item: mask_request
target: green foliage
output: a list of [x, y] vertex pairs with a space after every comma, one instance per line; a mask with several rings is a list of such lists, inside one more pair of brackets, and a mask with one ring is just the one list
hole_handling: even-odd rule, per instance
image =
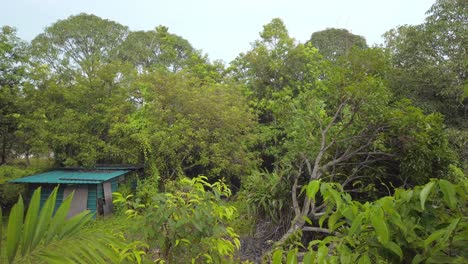
[[287, 215], [290, 215], [289, 209], [287, 205], [290, 203], [290, 197], [289, 193], [290, 187], [286, 175], [282, 175], [281, 172], [263, 172], [255, 171], [247, 177], [243, 183], [243, 188], [242, 192], [244, 201], [248, 204], [250, 210], [250, 214], [255, 217], [262, 219], [271, 219], [274, 223], [284, 222], [288, 222]]
[[11, 210], [6, 230], [5, 251], [1, 253], [0, 258], [7, 263], [30, 263], [38, 261], [46, 263], [109, 263], [121, 263], [126, 260], [134, 261], [140, 259], [143, 253], [137, 248], [142, 245], [137, 243], [128, 245], [113, 235], [102, 232], [89, 232], [83, 227], [93, 219], [89, 211], [85, 211], [70, 218], [66, 218], [74, 195], [68, 196], [54, 213], [57, 191], [56, 187], [42, 207], [40, 207], [40, 187], [33, 194], [28, 208], [25, 213], [23, 201], [21, 197]]
[[143, 205], [145, 209], [140, 211], [136, 210], [134, 204], [126, 198], [121, 197], [117, 202], [132, 203], [127, 213], [130, 217], [134, 217], [135, 224], [138, 228], [137, 233], [142, 235], [151, 246], [157, 248], [159, 253], [156, 257], [158, 261], [163, 263], [184, 262], [225, 263], [232, 261], [234, 253], [240, 246], [239, 238], [232, 228], [226, 225], [235, 217], [235, 207], [223, 205], [222, 199], [229, 197], [232, 191], [222, 182], [217, 182], [213, 184], [208, 183], [206, 177], [201, 176], [193, 179], [182, 178], [176, 183], [171, 192], [161, 193], [154, 193], [151, 201], [147, 204]]
[[24, 86], [28, 68], [26, 64], [29, 59], [27, 52], [27, 44], [21, 40], [16, 35], [16, 30], [8, 26], [4, 26], [0, 28], [0, 136], [0, 165], [5, 164], [10, 156], [15, 153], [14, 149], [20, 148], [17, 135], [14, 134], [20, 126], [22, 116], [25, 110], [23, 106], [21, 98], [23, 95], [22, 89]]
[[[131, 32], [126, 26], [88, 14], [80, 14], [54, 23], [28, 45], [17, 37], [14, 28], [2, 27], [0, 34], [0, 182], [30, 174], [3, 164], [20, 157], [29, 168], [30, 157], [53, 156], [56, 165], [91, 167], [98, 163], [147, 163], [150, 176], [141, 181], [136, 195], [124, 189], [114, 195], [118, 208], [135, 217], [121, 226], [137, 225], [138, 230], [128, 233], [116, 223], [120, 238], [131, 237], [127, 244], [112, 233], [101, 235], [98, 225], [82, 228], [89, 215], [65, 220], [68, 201], [54, 214], [52, 197], [40, 209], [36, 192], [24, 216], [21, 199], [12, 209], [4, 253], [9, 262], [15, 258], [26, 261], [38, 255], [46, 261], [142, 262], [147, 246], [137, 239], [144, 238], [152, 247], [150, 258], [163, 262], [231, 262], [240, 240], [229, 225], [239, 213], [222, 200], [231, 194], [224, 183], [208, 184], [224, 176], [231, 183], [242, 184], [238, 202], [242, 204], [242, 212], [251, 211], [244, 219], [252, 223], [253, 216], [273, 220], [277, 225], [293, 224], [279, 245], [312, 230], [331, 235], [311, 242], [303, 256], [305, 262], [373, 263], [407, 261], [443, 262], [445, 257], [459, 256], [466, 229], [464, 213], [466, 181], [466, 142], [466, 69], [466, 0], [438, 0], [427, 13], [426, 21], [422, 25], [400, 27], [386, 33], [386, 48], [368, 48], [365, 39], [342, 29], [329, 29], [312, 34], [310, 41], [302, 45], [290, 36], [284, 22], [277, 17], [264, 26], [259, 38], [225, 70], [221, 62], [212, 62], [186, 40], [162, 25], [150, 31]], [[9, 209], [22, 189], [17, 185], [0, 185], [1, 209]], [[273, 252], [273, 262], [297, 263], [298, 247], [285, 253], [280, 250]], [[430, 178], [438, 178], [423, 187], [405, 191], [399, 189], [427, 183]], [[71, 247], [70, 256], [50, 251]], [[91, 232], [99, 237], [95, 242], [86, 238]], [[68, 225], [75, 231], [60, 237]], [[96, 250], [88, 248], [93, 242], [102, 244]], [[396, 191], [395, 195], [368, 202]], [[456, 126], [447, 130], [443, 123]], [[248, 231], [248, 224], [237, 224]]]
[[4, 251], [3, 244], [4, 239], [3, 232], [4, 227], [3, 222], [3, 211], [1, 207], [0, 208], [0, 260], [4, 261], [3, 254], [3, 249]]
[[235, 81], [245, 85], [250, 105], [258, 116], [260, 126], [257, 132], [258, 136], [257, 147], [263, 160], [263, 167], [271, 171], [273, 168], [277, 168], [277, 156], [281, 155], [281, 150], [277, 148], [284, 136], [282, 127], [278, 125], [277, 120], [282, 111], [283, 104], [288, 104], [301, 91], [313, 89], [317, 86], [319, 78], [323, 77], [328, 67], [316, 49], [310, 44], [296, 44], [294, 39], [290, 37], [284, 23], [279, 19], [273, 19], [269, 24], [265, 25], [263, 30], [260, 34], [260, 39], [253, 43], [252, 49], [236, 58], [228, 69], [230, 77]]
[[138, 163], [138, 159], [133, 156], [125, 156], [120, 146], [114, 144], [109, 134], [110, 127], [122, 120], [135, 109], [132, 100], [129, 85], [135, 73], [131, 65], [116, 59], [117, 49], [128, 33], [127, 28], [114, 22], [102, 19], [93, 15], [81, 14], [57, 22], [49, 27], [32, 41], [32, 47], [34, 66], [38, 70], [31, 74], [34, 86], [28, 90], [25, 99], [35, 111], [28, 114], [21, 132], [28, 140], [35, 135], [42, 140], [42, 150], [46, 153], [53, 152], [57, 165], [90, 167], [98, 163]]
[[459, 157], [462, 163], [462, 167], [466, 169], [464, 170], [468, 169], [468, 130], [462, 128], [462, 129], [453, 128], [449, 128], [445, 131], [447, 131], [447, 136], [451, 147], [455, 150]]
[[34, 168], [23, 168], [16, 166], [6, 165], [2, 165], [4, 166], [0, 166], [0, 184], [2, 184], [10, 180], [20, 178], [25, 176], [30, 175], [38, 171], [38, 169]]
[[405, 184], [412, 186], [426, 182], [431, 178], [443, 178], [448, 176], [449, 172], [449, 166], [458, 165], [458, 159], [456, 154], [450, 147], [447, 135], [444, 129], [443, 119], [441, 115], [436, 113], [425, 116], [421, 110], [404, 102], [398, 104], [396, 109], [389, 114], [391, 127], [388, 134], [391, 139], [388, 146], [392, 148], [399, 162], [399, 176]]
[[[326, 214], [321, 217], [320, 221], [332, 234], [321, 240], [310, 241], [303, 259], [309, 258], [311, 263], [442, 263], [464, 263], [468, 257], [464, 249], [467, 242], [466, 205], [467, 198], [466, 184], [455, 185], [445, 180], [434, 180], [423, 186], [418, 186], [410, 190], [397, 189], [393, 196], [387, 196], [373, 202], [360, 203], [352, 200], [348, 194], [339, 192], [340, 186], [329, 183], [321, 183], [320, 194], [327, 206]], [[283, 250], [279, 249], [273, 253], [273, 263], [281, 263], [284, 254]], [[288, 259], [290, 254], [295, 251], [288, 250]]]
[[[335, 65], [326, 73], [327, 77], [314, 89], [302, 91], [295, 96], [284, 97], [276, 101], [274, 113], [277, 121], [276, 126], [281, 131], [284, 138], [276, 151], [282, 166], [300, 174], [299, 183], [304, 182], [306, 177], [326, 177], [331, 181], [338, 181], [367, 189], [359, 189], [368, 195], [388, 193], [388, 189], [382, 185], [397, 187], [404, 186], [414, 186], [428, 181], [430, 177], [442, 178], [447, 176], [450, 164], [457, 165], [458, 159], [450, 147], [444, 127], [444, 118], [439, 114], [424, 115], [422, 111], [406, 101], [395, 101], [383, 77], [388, 68], [387, 57], [380, 49], [367, 49], [365, 50], [351, 50], [348, 56], [340, 58], [340, 65]], [[314, 165], [319, 167], [314, 176]]]
[[128, 118], [127, 123], [122, 123], [112, 128], [112, 134], [120, 137], [123, 145], [129, 146], [135, 152], [144, 154], [145, 158], [158, 175], [165, 179], [173, 179], [177, 176], [203, 174], [214, 180], [222, 175], [239, 178], [255, 164], [255, 158], [249, 148], [249, 143], [252, 139], [252, 128], [255, 123], [246, 103], [237, 86], [208, 82], [190, 74], [185, 73], [169, 74], [161, 71], [142, 76], [138, 85], [144, 105]]
[[228, 206], [236, 207], [234, 219], [229, 223], [230, 225], [236, 232], [241, 237], [247, 237], [252, 235], [255, 231], [255, 225], [257, 220], [257, 216], [252, 214], [252, 205], [246, 202], [246, 196], [248, 193], [243, 191], [239, 191], [225, 204]]
[[163, 70], [175, 73], [184, 70], [192, 71], [197, 64], [209, 64], [201, 56], [191, 45], [188, 41], [179, 36], [169, 33], [168, 27], [159, 26], [151, 31], [142, 31], [130, 32], [120, 47], [118, 56], [123, 60], [131, 63], [141, 72], [150, 72], [159, 70]]
[[93, 233], [105, 233], [114, 236], [125, 243], [115, 245], [110, 243], [110, 245], [118, 256], [120, 260], [116, 263], [146, 263], [145, 261], [148, 249], [148, 245], [141, 241], [137, 240], [137, 236], [133, 235], [130, 231], [132, 225], [134, 224], [132, 219], [129, 218], [124, 215], [114, 211], [113, 215], [102, 218], [98, 218], [88, 224], [85, 228], [85, 232], [92, 234]]
[[313, 44], [325, 58], [332, 61], [336, 61], [340, 56], [347, 55], [352, 48], [364, 49], [368, 48], [364, 37], [352, 34], [347, 29], [341, 29], [331, 28], [322, 31], [314, 32], [311, 37], [309, 41]]
[[467, 15], [466, 10], [467, 6], [466, 1], [458, 0], [438, 0], [428, 11], [425, 23], [414, 26], [404, 26], [391, 30], [385, 34], [387, 48], [392, 54], [393, 69], [390, 75], [391, 87], [397, 95], [412, 99], [416, 105], [428, 112], [436, 111], [444, 114], [451, 125], [463, 126], [463, 118], [466, 114], [464, 108], [464, 86], [466, 86], [467, 71], [466, 63], [467, 51], [465, 47], [468, 39], [466, 28]]
[[25, 186], [20, 185], [16, 184], [8, 183], [8, 181], [30, 175], [38, 171], [34, 169], [24, 169], [13, 166], [2, 165], [4, 166], [0, 166], [0, 206], [4, 210], [8, 211], [14, 203], [18, 200], [18, 196], [22, 194], [24, 195], [26, 190]]
[[33, 50], [36, 57], [42, 63], [50, 64], [58, 73], [67, 75], [76, 70], [80, 72], [90, 79], [96, 76], [102, 66], [106, 64], [115, 54], [120, 43], [122, 43], [128, 33], [128, 28], [113, 21], [102, 19], [94, 15], [82, 13], [75, 16], [71, 16], [64, 20], [59, 20], [51, 26], [46, 28], [44, 33], [39, 34], [32, 42]]

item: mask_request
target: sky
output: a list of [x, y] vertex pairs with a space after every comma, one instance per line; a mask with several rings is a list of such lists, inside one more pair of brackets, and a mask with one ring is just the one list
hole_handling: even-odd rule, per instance
[[354, 34], [364, 36], [370, 45], [383, 43], [382, 34], [400, 25], [424, 23], [425, 13], [436, 0], [266, 0], [109, 0], [0, 0], [0, 26], [7, 25], [17, 28], [17, 35], [28, 42], [58, 20], [84, 12], [115, 21], [130, 28], [130, 30], [151, 30], [160, 25], [168, 26], [170, 32], [186, 39], [197, 49], [202, 50], [212, 60], [222, 60], [227, 63], [234, 59], [239, 53], [248, 51], [251, 47], [251, 43], [258, 39], [264, 25], [277, 17], [282, 18], [291, 36], [301, 43], [307, 41], [313, 32], [331, 28], [345, 28]]

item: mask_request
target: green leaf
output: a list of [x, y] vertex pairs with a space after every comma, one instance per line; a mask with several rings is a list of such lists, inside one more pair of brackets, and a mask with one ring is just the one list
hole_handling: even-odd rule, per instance
[[20, 196], [18, 201], [11, 210], [10, 214], [7, 228], [6, 233], [7, 234], [6, 241], [6, 251], [7, 259], [8, 263], [12, 263], [16, 255], [17, 250], [19, 246], [19, 244], [21, 237], [21, 233], [23, 224], [24, 210], [24, 205], [22, 197]]
[[92, 219], [92, 215], [87, 211], [83, 211], [76, 215], [66, 221], [58, 237], [61, 238], [75, 234], [87, 223]]
[[411, 263], [412, 264], [418, 264], [424, 261], [424, 257], [422, 255], [418, 254], [413, 258], [413, 259]]
[[283, 253], [282, 249], [278, 249], [273, 253], [272, 260], [272, 264], [281, 264], [282, 262], [282, 257]]
[[39, 186], [34, 192], [30, 201], [25, 220], [24, 224], [23, 237], [21, 245], [21, 254], [24, 255], [28, 252], [34, 235], [37, 223], [39, 210], [40, 210], [40, 199], [41, 189]]
[[433, 242], [439, 239], [444, 236], [444, 235], [446, 231], [445, 229], [441, 229], [431, 233], [424, 241], [424, 247], [427, 248]]
[[429, 237], [424, 240], [424, 244], [425, 248], [429, 248], [430, 244], [436, 240], [437, 244], [442, 245], [447, 242], [453, 232], [456, 228], [460, 221], [460, 218], [456, 218], [451, 221], [450, 225], [443, 229], [433, 232]]
[[457, 258], [444, 255], [437, 255], [433, 256], [430, 256], [426, 261], [426, 263], [431, 263], [440, 264], [444, 263], [449, 264], [466, 264], [466, 258], [459, 257], [458, 261], [456, 261], [456, 259]]
[[314, 262], [314, 252], [310, 251], [309, 251], [305, 253], [303, 259], [303, 263], [306, 264], [313, 264]]
[[333, 232], [334, 231], [336, 222], [342, 217], [341, 213], [339, 212], [337, 212], [333, 214], [329, 217], [328, 222], [328, 226], [330, 230], [331, 231]]
[[324, 263], [325, 263], [326, 259], [326, 258], [328, 255], [328, 250], [329, 250], [327, 246], [326, 245], [322, 245], [318, 248], [317, 257], [317, 261], [319, 264]]
[[43, 253], [38, 257], [46, 263], [51, 264], [61, 264], [65, 263], [70, 262], [70, 259], [64, 256], [61, 256], [57, 254], [50, 253], [46, 252], [48, 253]]
[[352, 253], [348, 251], [350, 250], [346, 250], [346, 252], [341, 252], [339, 256], [339, 259], [340, 263], [355, 263], [357, 257], [352, 255]]
[[50, 222], [50, 224], [44, 241], [47, 243], [51, 241], [54, 237], [55, 236], [60, 233], [60, 229], [65, 225], [66, 218], [68, 214], [70, 208], [74, 193], [73, 193], [69, 195], [68, 195], [66, 199], [63, 201], [53, 217]]
[[308, 217], [307, 216], [303, 216], [303, 218], [307, 224], [308, 222], [309, 225], [313, 225], [313, 224], [312, 220]]
[[314, 180], [310, 182], [309, 182], [308, 186], [307, 184], [306, 195], [315, 202], [315, 196], [319, 189], [320, 185], [320, 180]]
[[319, 219], [319, 227], [323, 227], [323, 223], [326, 219], [328, 216], [328, 214], [326, 214], [322, 215]]
[[430, 181], [432, 182], [427, 183], [422, 190], [420, 194], [420, 201], [422, 210], [426, 209], [425, 208], [425, 203], [435, 183], [436, 182]]
[[384, 246], [393, 252], [397, 255], [399, 256], [399, 257], [401, 261], [403, 257], [403, 253], [400, 247], [395, 243], [391, 241], [389, 242]]
[[39, 214], [39, 220], [38, 220], [35, 232], [30, 248], [32, 249], [36, 247], [43, 238], [45, 233], [46, 233], [48, 227], [55, 207], [56, 200], [56, 196], [58, 191], [58, 187], [56, 187], [49, 196], [45, 203], [44, 204]]
[[292, 249], [288, 251], [286, 262], [288, 264], [297, 264], [298, 262], [297, 256], [296, 252], [297, 254], [297, 249]]
[[337, 207], [337, 209], [340, 209], [342, 207], [343, 201], [341, 196], [339, 192], [336, 190], [332, 188], [329, 188], [328, 190], [330, 195], [333, 197], [333, 201], [334, 201]]
[[389, 232], [384, 215], [383, 210], [379, 207], [378, 207], [374, 209], [376, 210], [372, 210], [373, 212], [370, 217], [371, 222], [376, 232], [378, 241], [384, 245], [386, 245], [389, 241]]
[[366, 254], [362, 255], [358, 262], [358, 264], [372, 264], [372, 263], [368, 254], [369, 253], [364, 253]]
[[441, 179], [440, 181], [439, 179], [439, 187], [443, 194], [443, 198], [445, 202], [451, 209], [455, 209], [457, 205], [456, 192], [456, 190], [455, 185], [445, 180]]
[[362, 221], [364, 217], [364, 214], [362, 213], [360, 213], [354, 220], [352, 223], [348, 233], [349, 233], [349, 236], [351, 236], [356, 233], [357, 234], [359, 234], [361, 225], [362, 225]]
[[3, 258], [3, 253], [2, 255], [3, 249], [2, 245], [3, 237], [3, 219], [2, 208], [0, 205], [0, 260], [4, 259]]
[[358, 215], [360, 210], [356, 203], [351, 203], [346, 206], [346, 207], [341, 210], [342, 215], [347, 219], [351, 221], [355, 221], [354, 220], [357, 216]]
[[405, 236], [407, 232], [407, 228], [406, 226], [401, 219], [401, 216], [399, 214], [395, 213], [394, 214], [390, 214], [388, 218], [392, 224], [396, 225], [401, 231]]

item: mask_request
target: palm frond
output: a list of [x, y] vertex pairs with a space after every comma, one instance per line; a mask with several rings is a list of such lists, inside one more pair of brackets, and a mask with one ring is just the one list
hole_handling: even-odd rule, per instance
[[[88, 210], [67, 219], [67, 215], [73, 198], [73, 194], [66, 198], [54, 214], [56, 199], [58, 188], [54, 190], [40, 209], [40, 187], [34, 191], [25, 218], [24, 214], [24, 205], [21, 197], [13, 207], [9, 216], [8, 225], [6, 229], [6, 257], [7, 263], [27, 263], [31, 262], [58, 263], [104, 263], [120, 263], [118, 250], [125, 245], [120, 238], [112, 234], [98, 233], [90, 229], [85, 229], [84, 226], [91, 221], [92, 216]], [[0, 251], [0, 259], [2, 254]]]

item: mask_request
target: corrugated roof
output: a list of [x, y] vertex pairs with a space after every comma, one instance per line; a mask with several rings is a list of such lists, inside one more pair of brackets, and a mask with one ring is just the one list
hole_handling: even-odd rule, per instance
[[21, 178], [10, 181], [10, 182], [15, 183], [39, 183], [62, 184], [95, 184], [100, 183], [125, 174], [132, 170], [104, 170], [100, 169], [98, 170], [55, 170], [43, 173]]
[[144, 168], [144, 166], [140, 165], [98, 165], [96, 166], [91, 168], [81, 167], [71, 167], [53, 168], [56, 170], [136, 170]]

